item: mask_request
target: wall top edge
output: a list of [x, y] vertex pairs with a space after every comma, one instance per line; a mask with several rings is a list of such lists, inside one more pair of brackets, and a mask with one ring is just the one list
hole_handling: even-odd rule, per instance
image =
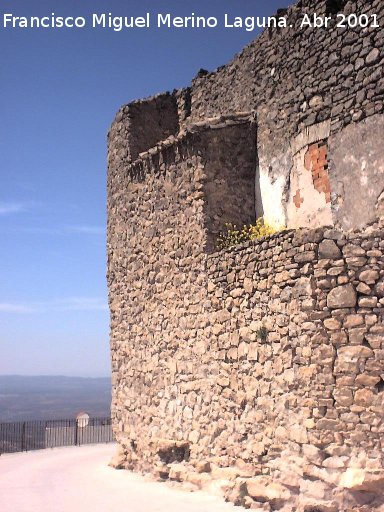
[[329, 226], [325, 226], [320, 228], [314, 228], [286, 229], [265, 237], [260, 238], [256, 240], [244, 242], [244, 243], [214, 252], [207, 255], [207, 260], [215, 260], [224, 256], [239, 253], [248, 250], [253, 250], [258, 247], [265, 249], [271, 243], [275, 244], [289, 240], [292, 242], [292, 246], [299, 246], [308, 243], [319, 243], [325, 240], [344, 240], [351, 243], [355, 240], [374, 239], [384, 240], [384, 228], [357, 230], [348, 232]]
[[219, 130], [254, 122], [255, 117], [253, 112], [241, 112], [228, 115], [210, 118], [200, 122], [190, 124], [182, 129], [177, 136], [172, 135], [166, 139], [158, 142], [155, 146], [144, 152], [140, 153], [137, 159], [129, 163], [128, 168], [131, 169], [141, 164], [146, 160], [154, 156], [171, 147], [184, 142], [195, 135], [212, 130]]

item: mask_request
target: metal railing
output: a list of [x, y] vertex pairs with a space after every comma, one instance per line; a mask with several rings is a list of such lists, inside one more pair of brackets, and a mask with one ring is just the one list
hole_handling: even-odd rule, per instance
[[8, 453], [66, 446], [114, 442], [111, 423], [111, 418], [90, 418], [85, 421], [83, 419], [34, 421], [16, 422], [0, 423], [0, 453]]

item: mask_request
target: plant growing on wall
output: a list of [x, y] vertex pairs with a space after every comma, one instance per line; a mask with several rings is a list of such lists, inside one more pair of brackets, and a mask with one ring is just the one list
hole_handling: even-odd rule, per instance
[[266, 341], [268, 337], [268, 329], [264, 326], [263, 326], [258, 329], [256, 335], [257, 333], [257, 338], [261, 340], [259, 341], [265, 342], [267, 342]]
[[247, 241], [256, 240], [260, 238], [274, 234], [277, 231], [261, 217], [257, 219], [256, 224], [246, 225], [239, 229], [236, 226], [229, 223], [225, 223], [225, 230], [218, 235], [217, 242], [217, 247], [219, 250], [229, 248]]

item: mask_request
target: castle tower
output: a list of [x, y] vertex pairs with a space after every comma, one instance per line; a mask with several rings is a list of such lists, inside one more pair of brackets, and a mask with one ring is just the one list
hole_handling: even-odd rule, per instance
[[[122, 106], [110, 128], [108, 154], [108, 280], [111, 316], [111, 343], [113, 378], [112, 422], [121, 453], [115, 465], [152, 472], [159, 477], [202, 485], [224, 479], [227, 499], [252, 508], [291, 511], [381, 510], [384, 475], [382, 463], [383, 418], [384, 266], [384, 166], [383, 162], [384, 106], [383, 70], [384, 4], [380, 1], [368, 2], [321, 1], [314, 3], [301, 0], [284, 13], [292, 29], [268, 29], [228, 64], [214, 72], [197, 74], [190, 87]], [[254, 222], [260, 216], [278, 230], [273, 236], [217, 251], [217, 237], [228, 222], [240, 226]], [[333, 17], [329, 29], [303, 29], [300, 24], [304, 14], [316, 9], [316, 13]], [[365, 30], [337, 27], [337, 13], [370, 21]]]

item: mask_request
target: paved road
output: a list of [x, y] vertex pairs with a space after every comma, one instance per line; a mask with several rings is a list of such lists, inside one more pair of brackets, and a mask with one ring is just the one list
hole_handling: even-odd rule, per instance
[[57, 448], [25, 453], [5, 454], [0, 457], [0, 512], [230, 512], [240, 512], [245, 509], [234, 507], [217, 497], [200, 492], [190, 493], [171, 488], [164, 484], [147, 481], [138, 475], [125, 471], [118, 471], [106, 466], [115, 449], [114, 444], [79, 447]]

